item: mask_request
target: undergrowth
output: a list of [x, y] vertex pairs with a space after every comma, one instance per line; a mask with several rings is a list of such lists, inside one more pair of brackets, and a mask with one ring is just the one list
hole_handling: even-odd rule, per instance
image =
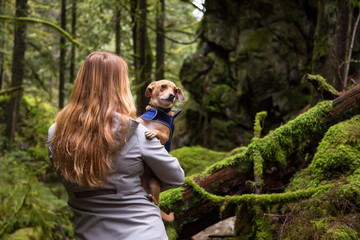
[[[54, 119], [57, 109], [36, 96], [32, 96], [25, 94], [22, 99], [22, 103], [19, 115], [18, 130], [12, 150], [5, 151], [3, 146], [8, 144], [5, 138], [1, 138], [0, 146], [0, 239], [69, 239], [73, 238], [73, 232], [71, 220], [72, 214], [67, 205], [66, 193], [64, 189], [57, 179], [49, 161], [47, 147], [47, 132], [50, 125]], [[0, 131], [4, 131], [4, 125], [0, 123]]]

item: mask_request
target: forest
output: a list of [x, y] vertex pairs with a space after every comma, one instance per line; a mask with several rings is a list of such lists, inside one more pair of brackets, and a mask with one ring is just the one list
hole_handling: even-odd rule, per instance
[[[175, 221], [165, 223], [168, 239], [265, 239], [293, 240], [316, 239], [360, 239], [360, 28], [360, 0], [354, 0], [193, 0], [42, 0], [0, 0], [0, 239], [74, 239], [73, 221], [74, 217], [67, 204], [67, 195], [54, 170], [48, 156], [47, 134], [59, 111], [66, 105], [78, 70], [88, 54], [94, 51], [106, 51], [122, 56], [128, 62], [131, 85], [139, 115], [144, 111], [149, 99], [144, 96], [145, 89], [153, 81], [167, 78], [183, 89], [186, 103], [177, 102], [174, 108], [183, 110], [175, 122], [175, 129], [170, 154], [178, 158], [186, 176], [184, 185], [161, 193], [159, 206], [165, 213], [175, 212]], [[209, 234], [202, 238], [195, 237], [209, 227], [229, 218], [235, 219], [230, 233]]]

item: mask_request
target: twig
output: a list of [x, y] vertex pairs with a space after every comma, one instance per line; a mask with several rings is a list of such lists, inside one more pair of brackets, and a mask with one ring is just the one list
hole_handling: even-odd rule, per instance
[[350, 61], [352, 53], [352, 51], [354, 43], [356, 32], [359, 23], [360, 17], [360, 10], [359, 13], [355, 23], [353, 31], [352, 36], [350, 47], [348, 54], [347, 63], [346, 61], [346, 66], [344, 74], [344, 78], [343, 91], [345, 91], [347, 84], [347, 80], [349, 72]]

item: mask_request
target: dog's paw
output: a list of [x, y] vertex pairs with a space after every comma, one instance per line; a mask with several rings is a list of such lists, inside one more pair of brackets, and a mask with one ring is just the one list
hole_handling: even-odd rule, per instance
[[145, 132], [145, 135], [147, 139], [152, 139], [156, 137], [157, 135], [157, 131], [151, 130], [149, 130]]
[[157, 205], [158, 205], [159, 201], [151, 194], [148, 194], [147, 197], [150, 201]]

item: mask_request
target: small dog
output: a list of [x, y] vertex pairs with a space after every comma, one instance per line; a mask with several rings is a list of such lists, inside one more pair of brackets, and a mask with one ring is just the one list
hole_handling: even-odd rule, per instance
[[[174, 119], [180, 112], [180, 110], [176, 111], [172, 110], [177, 98], [181, 102], [185, 102], [185, 98], [181, 89], [177, 87], [174, 83], [168, 80], [160, 80], [149, 84], [145, 92], [145, 96], [150, 98], [150, 103], [146, 108], [146, 112], [137, 119], [141, 123], [146, 126], [149, 130], [145, 132], [145, 136], [149, 139], [155, 138], [155, 137], [159, 139], [161, 143], [169, 153], [170, 150], [170, 146], [174, 129], [174, 125], [173, 123]], [[148, 198], [158, 205], [159, 201], [159, 196], [161, 189], [160, 181], [146, 164], [144, 164], [144, 173], [142, 177], [142, 184], [145, 190], [149, 193]], [[166, 221], [174, 221], [174, 216], [172, 212], [168, 215], [161, 211], [162, 218]]]

